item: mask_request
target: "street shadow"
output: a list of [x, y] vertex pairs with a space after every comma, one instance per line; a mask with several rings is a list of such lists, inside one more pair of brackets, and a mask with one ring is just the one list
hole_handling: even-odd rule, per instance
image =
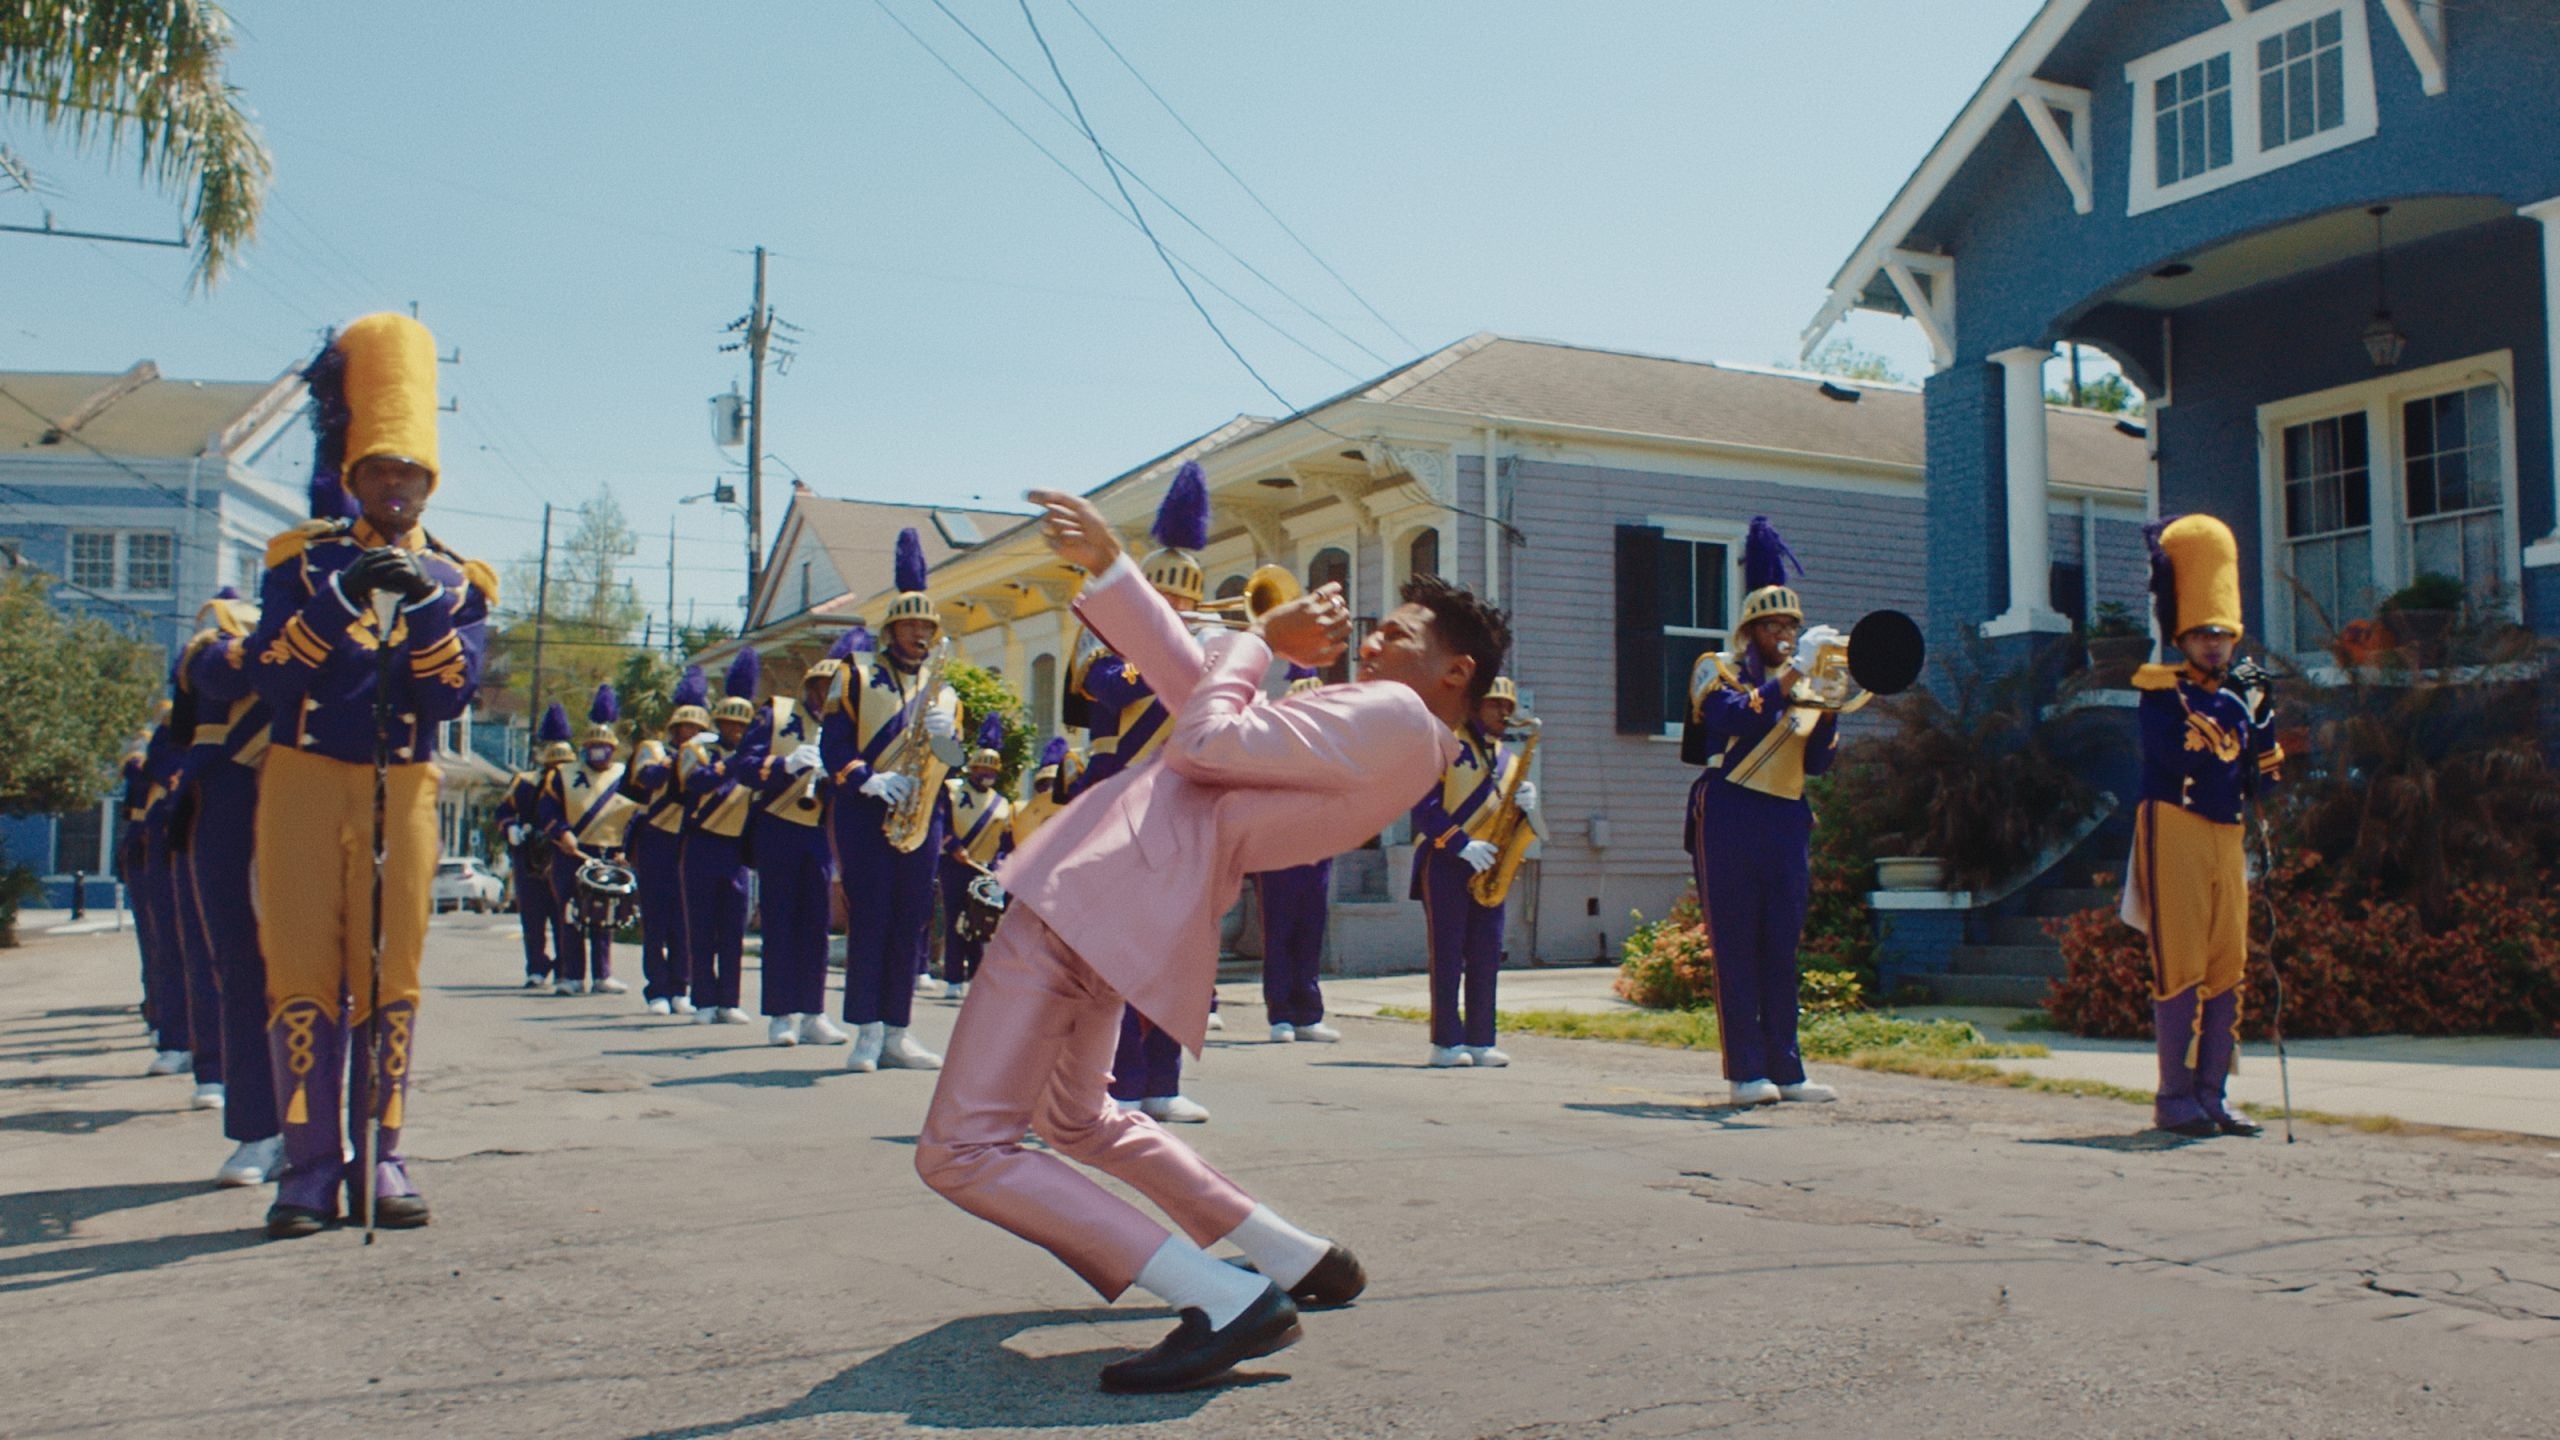
[[160, 1204], [203, 1193], [208, 1187], [201, 1181], [165, 1181], [0, 1194], [0, 1248], [69, 1239], [79, 1223], [102, 1215]]
[[[1171, 1422], [1197, 1415], [1224, 1390], [1286, 1379], [1272, 1372], [1234, 1372], [1205, 1387], [1164, 1395], [1111, 1395], [1097, 1389], [1100, 1367], [1139, 1352], [1133, 1349], [1098, 1349], [1031, 1357], [1003, 1343], [1024, 1330], [1093, 1320], [1092, 1310], [1050, 1310], [972, 1317], [950, 1321], [842, 1371], [791, 1402], [729, 1420], [648, 1432], [631, 1440], [703, 1440], [804, 1418], [896, 1414], [918, 1429], [990, 1430], [1130, 1427]], [[1167, 1310], [1107, 1312], [1113, 1320], [1171, 1316]]]
[[767, 1047], [738, 1045], [721, 1045], [717, 1046], [693, 1046], [638, 1050], [607, 1050], [599, 1052], [600, 1056], [634, 1058], [656, 1058], [697, 1059], [711, 1056], [726, 1055], [734, 1056]]
[[[1309, 1068], [1333, 1068], [1380, 1069], [1402, 1071], [1434, 1069], [1424, 1061], [1396, 1062], [1357, 1060], [1311, 1061]], [[1451, 1071], [1471, 1067], [1451, 1067], [1437, 1067]]]
[[823, 1080], [839, 1072], [831, 1070], [785, 1070], [747, 1072], [668, 1079], [655, 1082], [655, 1088], [678, 1088], [723, 1085], [756, 1088], [813, 1089]]
[[159, 1269], [201, 1255], [213, 1254], [267, 1243], [262, 1230], [247, 1227], [229, 1230], [147, 1238], [0, 1257], [0, 1294], [49, 1288], [109, 1275]]
[[1727, 1128], [1759, 1128], [1737, 1124], [1768, 1107], [1701, 1102], [1689, 1103], [1640, 1101], [1608, 1103], [1588, 1102], [1569, 1102], [1561, 1108], [1574, 1112], [1612, 1115], [1627, 1118], [1712, 1123]]
[[[16, 1048], [6, 1042], [0, 1042], [0, 1060], [29, 1063], [74, 1058], [95, 1058], [125, 1052], [140, 1054], [148, 1052], [146, 1044], [138, 1039], [104, 1044], [57, 1048]], [[60, 1044], [56, 1042], [39, 1041], [31, 1043], [39, 1047]]]
[[117, 1083], [128, 1079], [141, 1078], [140, 1071], [130, 1073], [108, 1074], [45, 1075], [0, 1078], [0, 1090], [75, 1089], [92, 1085]]
[[128, 1109], [38, 1112], [23, 1114], [0, 1115], [0, 1132], [15, 1132], [57, 1134], [87, 1134], [96, 1132], [144, 1115], [167, 1114], [172, 1111], [140, 1111]]
[[93, 1017], [118, 1017], [139, 1018], [138, 1007], [129, 1003], [55, 1008], [41, 1012], [38, 1018]]
[[2201, 1138], [2182, 1136], [2166, 1130], [2153, 1128], [2137, 1132], [2021, 1140], [2024, 1144], [2086, 1148], [2124, 1153], [2153, 1153], [2177, 1150], [2201, 1143]]

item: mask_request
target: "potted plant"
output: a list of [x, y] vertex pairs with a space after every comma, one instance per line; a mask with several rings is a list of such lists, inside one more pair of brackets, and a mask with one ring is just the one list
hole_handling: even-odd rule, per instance
[[2378, 615], [2398, 646], [2417, 668], [2433, 668], [2441, 664], [2445, 640], [2459, 620], [2468, 594], [2459, 578], [2429, 571], [2416, 577], [2409, 585], [2383, 600]]
[[2108, 688], [2121, 688], [2151, 653], [2152, 642], [2146, 626], [2132, 608], [2119, 600], [2099, 603], [2085, 637], [2092, 684]]

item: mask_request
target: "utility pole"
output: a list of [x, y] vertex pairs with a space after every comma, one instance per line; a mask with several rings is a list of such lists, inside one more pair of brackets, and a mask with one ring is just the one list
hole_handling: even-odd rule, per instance
[[548, 569], [552, 505], [547, 501], [544, 506], [537, 580], [537, 602], [529, 688], [528, 719], [529, 728], [539, 728], [542, 700], [544, 630], [547, 616]]
[[681, 640], [677, 629], [675, 605], [676, 585], [676, 539], [671, 520], [668, 538], [667, 573], [667, 611], [670, 625], [667, 644], [671, 657], [680, 663], [683, 657]]
[[766, 298], [766, 249], [758, 245], [754, 252], [754, 275], [753, 310], [748, 336], [751, 364], [747, 474], [747, 603], [751, 608], [761, 580], [761, 464], [764, 450], [763, 397], [764, 373], [773, 322]]

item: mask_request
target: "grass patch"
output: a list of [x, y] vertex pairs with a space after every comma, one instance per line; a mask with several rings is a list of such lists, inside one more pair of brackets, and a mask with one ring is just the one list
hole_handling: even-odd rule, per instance
[[[1886, 1054], [1950, 1062], [2011, 1058], [2042, 1058], [2050, 1053], [2043, 1045], [1990, 1043], [1972, 1024], [1958, 1020], [1914, 1020], [1861, 1011], [1804, 1016], [1799, 1031], [1802, 1052], [1807, 1059], [1855, 1063], [1860, 1054]], [[1596, 1039], [1683, 1049], [1720, 1050], [1720, 1033], [1714, 1011], [1703, 1010], [1633, 1010], [1590, 1013], [1548, 1010], [1498, 1012], [1495, 1025], [1499, 1031], [1576, 1039]], [[1384, 1018], [1427, 1021], [1427, 1009], [1389, 1005], [1378, 1012]]]

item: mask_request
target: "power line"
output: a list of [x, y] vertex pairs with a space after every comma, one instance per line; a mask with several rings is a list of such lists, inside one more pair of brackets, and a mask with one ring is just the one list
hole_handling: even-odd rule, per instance
[[1151, 83], [1074, 0], [1064, 1], [1103, 45], [1211, 160], [1315, 263], [1334, 279], [1351, 298], [1409, 349], [1423, 348], [1392, 323], [1280, 216], [1207, 142]]

